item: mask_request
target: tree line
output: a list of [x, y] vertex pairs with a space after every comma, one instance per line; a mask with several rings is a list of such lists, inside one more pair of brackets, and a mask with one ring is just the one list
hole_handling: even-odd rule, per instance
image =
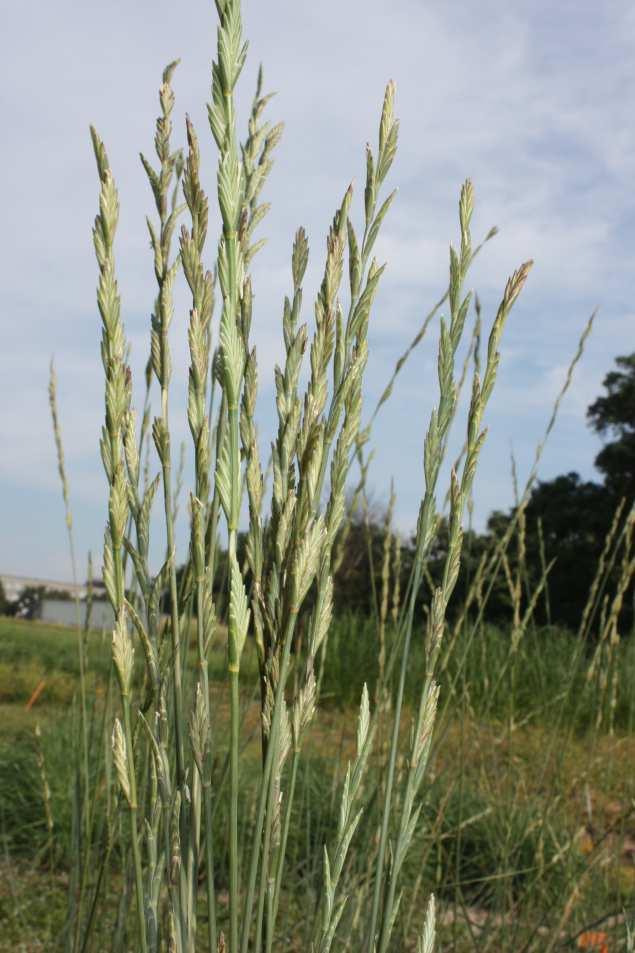
[[[482, 561], [491, 553], [512, 522], [516, 523], [512, 539], [491, 588], [484, 612], [485, 621], [498, 622], [509, 619], [516, 599], [525, 610], [537, 589], [541, 592], [531, 610], [534, 624], [549, 624], [577, 630], [616, 511], [621, 507], [614, 538], [624, 540], [624, 525], [635, 496], [635, 353], [615, 358], [616, 367], [603, 378], [603, 393], [587, 408], [587, 423], [604, 442], [594, 461], [602, 482], [584, 480], [574, 470], [549, 480], [536, 482], [520, 514], [517, 507], [491, 512], [484, 532], [465, 531], [464, 554], [458, 581], [449, 610], [450, 619], [460, 611], [477, 578]], [[385, 567], [386, 515], [357, 511], [348, 528], [346, 555], [341, 564], [335, 588], [340, 609], [370, 614], [377, 611]], [[448, 524], [442, 517], [426, 569], [426, 581], [421, 594], [422, 603], [427, 604], [431, 588], [440, 581], [447, 546]], [[414, 552], [412, 538], [400, 540], [400, 584], [406, 584]], [[626, 590], [620, 617], [621, 632], [629, 631], [633, 623], [633, 581]], [[608, 574], [608, 590], [616, 585], [622, 561], [618, 553]], [[478, 598], [473, 599], [473, 611], [478, 612]]]

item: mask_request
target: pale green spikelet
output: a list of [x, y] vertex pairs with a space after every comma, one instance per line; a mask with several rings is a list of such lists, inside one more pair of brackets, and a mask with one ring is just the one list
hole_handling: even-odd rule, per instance
[[435, 945], [436, 920], [435, 899], [434, 894], [431, 894], [428, 901], [424, 925], [422, 932], [417, 945], [417, 953], [434, 953]]
[[131, 808], [133, 805], [129, 771], [129, 760], [126, 742], [121, 724], [117, 717], [114, 723], [112, 738], [112, 744], [113, 758], [120, 786], [127, 802]]
[[134, 650], [128, 630], [125, 607], [121, 606], [112, 635], [112, 656], [122, 695], [129, 695], [130, 687], [134, 658]]

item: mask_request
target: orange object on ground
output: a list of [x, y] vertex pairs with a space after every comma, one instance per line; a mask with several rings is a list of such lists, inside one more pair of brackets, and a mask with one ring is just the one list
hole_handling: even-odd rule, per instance
[[38, 684], [32, 694], [26, 705], [26, 711], [30, 710], [37, 700], [41, 694], [45, 686], [45, 681], [43, 678]]
[[605, 932], [599, 931], [586, 931], [577, 938], [577, 947], [580, 949], [585, 949], [593, 951], [597, 951], [597, 953], [609, 953], [608, 936]]

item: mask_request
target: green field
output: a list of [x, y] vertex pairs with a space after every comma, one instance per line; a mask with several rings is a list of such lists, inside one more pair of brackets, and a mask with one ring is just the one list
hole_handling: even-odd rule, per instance
[[[421, 802], [424, 817], [405, 871], [403, 940], [428, 891], [434, 888], [439, 904], [439, 930], [451, 949], [470, 949], [470, 930], [483, 944], [505, 934], [505, 949], [510, 949], [511, 916], [519, 950], [537, 927], [551, 934], [556, 926], [564, 941], [597, 921], [623, 935], [614, 918], [635, 899], [635, 867], [632, 860], [635, 826], [633, 815], [635, 738], [624, 728], [610, 733], [592, 728], [591, 712], [571, 707], [576, 691], [554, 714], [565, 661], [548, 664], [537, 634], [538, 652], [528, 647], [524, 663], [527, 684], [519, 686], [518, 711], [526, 709], [527, 692], [535, 694], [534, 714], [515, 727], [503, 710], [504, 692], [489, 713], [474, 677], [470, 694], [464, 686], [438, 721], [429, 786]], [[77, 657], [76, 634], [60, 628], [2, 619], [0, 623], [0, 821], [3, 846], [0, 874], [0, 950], [58, 949], [65, 922], [74, 833], [72, 789], [76, 779]], [[321, 873], [321, 844], [332, 838], [337, 822], [338, 791], [346, 760], [353, 752], [355, 716], [352, 706], [350, 643], [369, 639], [367, 668], [357, 672], [357, 679], [372, 677], [372, 627], [350, 620], [334, 626], [331, 668], [325, 674], [325, 711], [307, 739], [305, 765], [300, 776], [289, 838], [289, 871], [284, 893], [289, 950], [303, 947], [303, 908], [314, 896]], [[95, 771], [108, 739], [104, 723], [109, 680], [109, 649], [99, 635], [89, 637], [91, 762]], [[258, 773], [258, 705], [254, 697], [243, 697], [243, 727], [247, 745], [242, 773], [241, 851], [247, 850], [253, 820], [247, 807]], [[116, 861], [105, 886], [98, 937], [114, 929], [118, 878]], [[217, 735], [215, 776], [219, 784], [219, 807], [214, 823], [220, 841], [227, 819], [223, 782], [227, 737]], [[212, 704], [219, 723], [227, 725], [228, 703], [222, 682], [212, 682]], [[220, 856], [216, 868], [220, 926], [226, 923], [227, 909], [222, 904], [227, 859]], [[212, 654], [212, 672], [222, 673], [224, 649], [220, 642]], [[498, 643], [489, 632], [492, 654], [488, 668], [492, 679]], [[550, 685], [540, 673], [538, 659], [552, 675]], [[44, 783], [50, 790], [48, 825]], [[33, 692], [42, 681], [45, 686], [33, 702]], [[372, 793], [367, 810], [373, 817]], [[542, 697], [535, 697], [542, 679]]]

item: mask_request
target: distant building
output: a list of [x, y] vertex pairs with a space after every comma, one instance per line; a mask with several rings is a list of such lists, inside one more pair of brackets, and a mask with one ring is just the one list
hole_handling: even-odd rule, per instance
[[[58, 599], [45, 596], [41, 601], [38, 617], [39, 621], [49, 623], [74, 627], [77, 623], [77, 610], [75, 601], [70, 599]], [[94, 630], [111, 630], [114, 626], [114, 613], [109, 601], [93, 601], [90, 619], [90, 628]], [[85, 621], [86, 607], [85, 601], [80, 601], [80, 622], [83, 627]]]
[[[77, 595], [80, 599], [86, 599], [88, 583], [76, 584], [45, 579], [7, 574], [0, 574], [0, 578], [5, 594], [6, 599], [11, 602], [15, 601], [24, 589], [31, 588], [38, 588], [65, 594], [74, 599]], [[105, 595], [105, 588], [101, 580], [93, 580], [93, 596], [98, 597]]]
[[[47, 579], [6, 574], [0, 574], [0, 580], [7, 602], [15, 602], [28, 592], [33, 595], [26, 608], [17, 610], [19, 615], [54, 624], [73, 626], [77, 625], [77, 609], [76, 600], [79, 600], [79, 616], [81, 625], [84, 626], [86, 615], [86, 601], [89, 583], [76, 584]], [[93, 599], [91, 612], [90, 625], [92, 629], [112, 629], [114, 624], [114, 614], [106, 595], [105, 587], [99, 579], [92, 582]]]

